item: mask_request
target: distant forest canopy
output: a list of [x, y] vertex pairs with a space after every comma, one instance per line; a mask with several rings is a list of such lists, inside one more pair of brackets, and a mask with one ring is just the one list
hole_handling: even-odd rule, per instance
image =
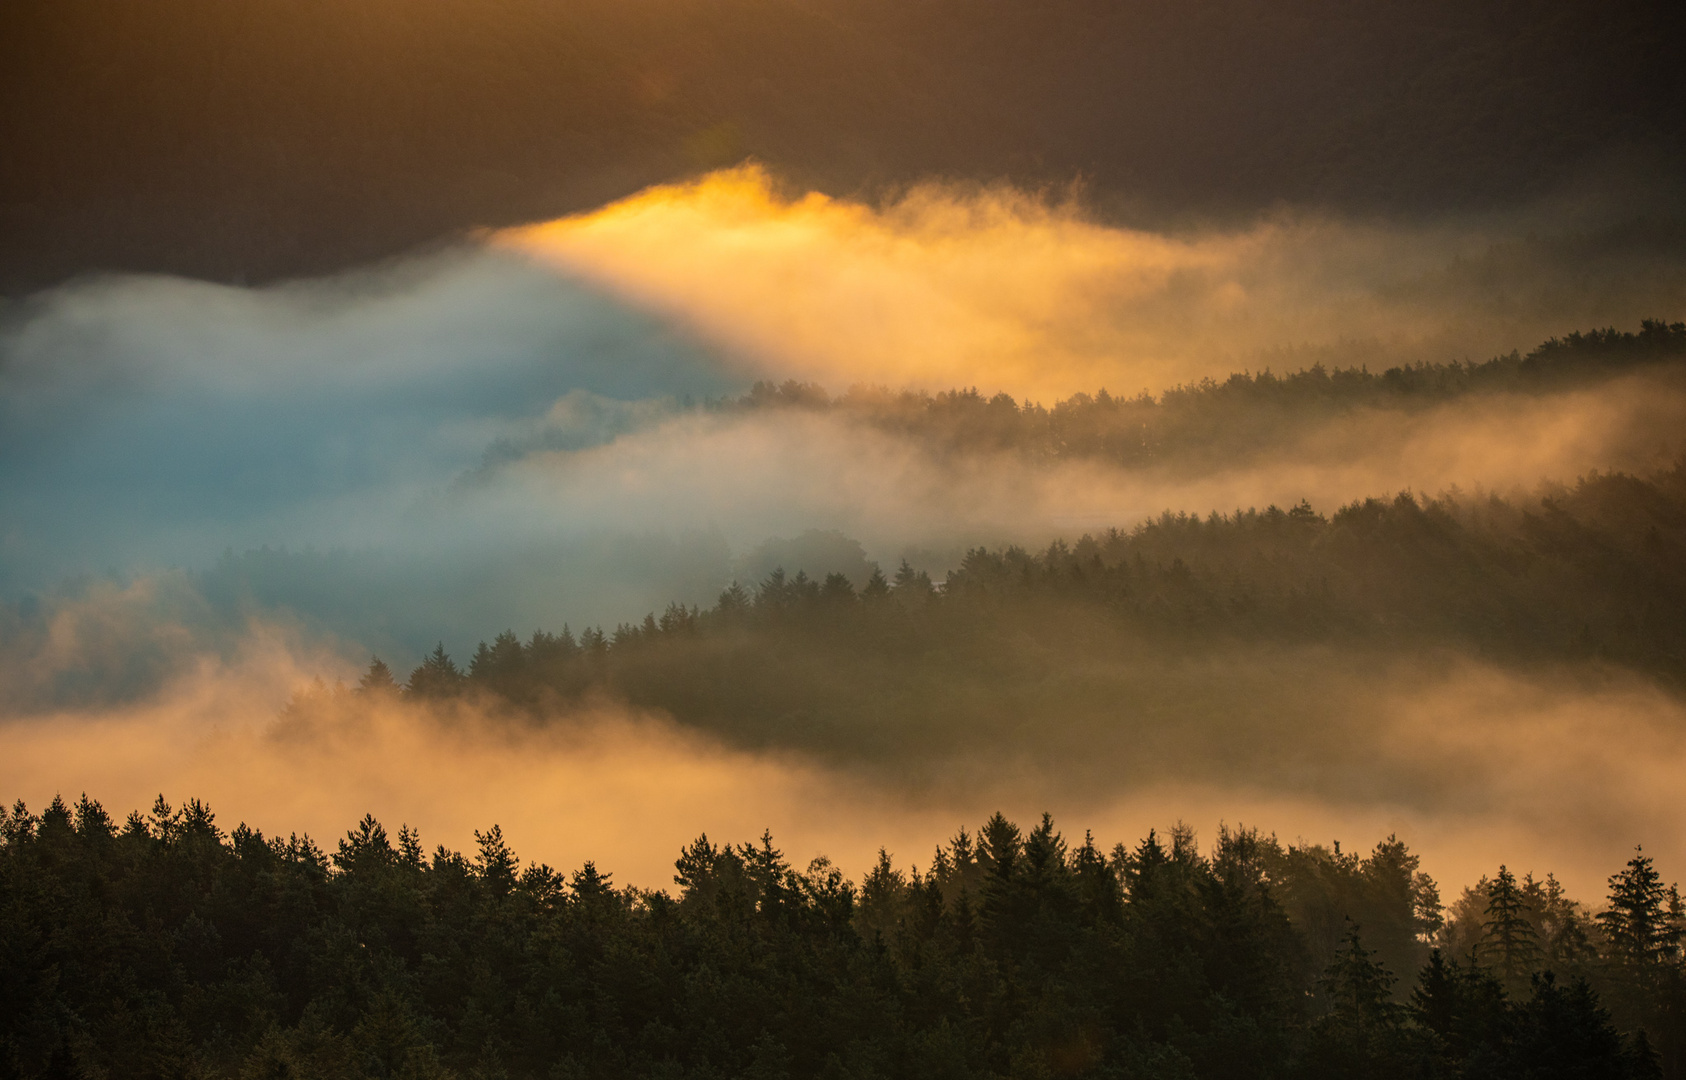
[[[1120, 707], [1158, 716], [1154, 702], [1181, 712], [1211, 685], [1178, 686], [1185, 660], [1262, 651], [1320, 647], [1381, 658], [1442, 652], [1513, 665], [1615, 665], [1646, 673], [1678, 691], [1686, 684], [1686, 465], [1685, 461], [1653, 477], [1597, 473], [1527, 501], [1459, 495], [1362, 500], [1325, 517], [1307, 505], [1201, 516], [1167, 513], [1130, 530], [1055, 542], [1043, 551], [974, 549], [940, 585], [904, 562], [890, 577], [875, 568], [862, 583], [835, 572], [819, 580], [779, 569], [751, 587], [733, 583], [708, 610], [677, 605], [617, 627], [499, 635], [460, 666], [441, 647], [408, 674], [403, 693], [433, 699], [469, 694], [542, 716], [556, 706], [602, 693], [754, 745], [773, 740], [848, 753], [912, 739], [965, 742], [967, 732], [1014, 731], [1039, 716], [1098, 732], [1115, 730]], [[395, 676], [377, 659], [363, 679], [364, 689], [399, 690]], [[314, 699], [308, 692], [293, 707], [308, 712]]]
[[1483, 392], [1547, 393], [1582, 386], [1637, 370], [1661, 366], [1686, 371], [1686, 323], [1650, 319], [1636, 332], [1606, 328], [1549, 339], [1525, 355], [1517, 351], [1482, 362], [1424, 363], [1372, 372], [1363, 367], [1326, 370], [1321, 364], [1291, 373], [1233, 373], [1220, 382], [1211, 378], [1169, 389], [1156, 398], [1144, 390], [1133, 397], [1080, 393], [1049, 407], [1001, 394], [986, 398], [975, 389], [930, 393], [858, 386], [837, 397], [817, 384], [758, 382], [741, 398], [709, 402], [708, 407], [727, 410], [795, 408], [830, 412], [957, 450], [1016, 450], [1038, 458], [1095, 458], [1127, 465], [1223, 460], [1237, 453], [1286, 443], [1303, 431], [1302, 423], [1361, 408], [1421, 409]]
[[1027, 831], [999, 815], [937, 847], [925, 869], [897, 867], [888, 854], [856, 885], [822, 857], [799, 870], [764, 833], [758, 842], [719, 845], [703, 835], [677, 853], [674, 892], [623, 887], [590, 861], [570, 874], [520, 860], [494, 824], [466, 856], [366, 817], [328, 852], [301, 835], [269, 838], [243, 824], [226, 834], [199, 801], [115, 820], [86, 795], [72, 807], [56, 798], [39, 816], [19, 802], [0, 822], [0, 1076], [312, 1078], [860, 1078], [1068, 1077], [1232, 1080], [1236, 1077], [1631, 1079], [1686, 1076], [1686, 910], [1642, 851], [1609, 878], [1609, 893], [1596, 912], [1565, 896], [1559, 883], [1499, 867], [1446, 908], [1415, 854], [1391, 836], [1365, 854], [1221, 827], [1206, 851], [1183, 825], [1128, 846], [1066, 839], [1047, 816]]

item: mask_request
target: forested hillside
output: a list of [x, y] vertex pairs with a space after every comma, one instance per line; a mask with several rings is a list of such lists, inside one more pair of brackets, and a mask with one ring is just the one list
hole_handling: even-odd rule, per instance
[[243, 825], [226, 834], [200, 802], [116, 821], [88, 798], [32, 815], [21, 803], [0, 819], [0, 1072], [8, 1077], [592, 1077], [1364, 1077], [1649, 1077], [1686, 1072], [1680, 898], [1641, 854], [1611, 878], [1609, 900], [1595, 917], [1545, 883], [1499, 871], [1467, 894], [1445, 926], [1436, 889], [1404, 845], [1390, 838], [1364, 856], [1319, 846], [1286, 846], [1250, 830], [1221, 831], [1204, 852], [1185, 827], [1124, 847], [1066, 840], [1047, 818], [1025, 831], [999, 816], [939, 847], [923, 869], [898, 870], [887, 857], [857, 886], [822, 859], [796, 869], [765, 834], [758, 842], [720, 845], [702, 836], [678, 854], [672, 892], [621, 888], [591, 862], [570, 873], [521, 862], [494, 825], [467, 857], [366, 818], [326, 852], [307, 837], [269, 838]]
[[[1043, 551], [976, 549], [940, 585], [905, 563], [889, 577], [875, 571], [865, 582], [777, 571], [752, 587], [733, 584], [708, 611], [676, 605], [613, 629], [500, 634], [460, 667], [441, 647], [409, 674], [404, 692], [424, 700], [466, 695], [542, 717], [557, 706], [605, 694], [753, 746], [770, 742], [850, 755], [889, 755], [912, 746], [955, 748], [988, 734], [1023, 730], [1087, 732], [1094, 738], [1141, 736], [1156, 725], [1205, 724], [1234, 708], [1209, 699], [1214, 677], [1187, 662], [1333, 648], [1376, 664], [1404, 655], [1472, 656], [1515, 666], [1606, 665], [1644, 672], [1678, 689], [1686, 678], [1686, 463], [1650, 478], [1598, 473], [1537, 498], [1396, 496], [1353, 503], [1326, 517], [1307, 505], [1201, 516], [1168, 513], [1135, 529], [1053, 543]], [[388, 666], [376, 660], [363, 685], [399, 692]], [[315, 698], [305, 695], [294, 708], [307, 714]]]
[[1365, 368], [1326, 369], [1321, 365], [1285, 373], [1241, 373], [1166, 390], [1157, 397], [1143, 391], [1133, 396], [1079, 393], [1050, 407], [1000, 394], [986, 398], [973, 389], [933, 394], [859, 386], [835, 398], [823, 387], [791, 380], [779, 385], [760, 381], [743, 397], [710, 404], [728, 410], [792, 408], [830, 412], [955, 451], [1012, 450], [1036, 459], [1091, 458], [1127, 466], [1214, 467], [1243, 455], [1287, 447], [1313, 426], [1359, 410], [1420, 411], [1466, 398], [1504, 393], [1545, 394], [1570, 390], [1636, 371], [1677, 373], [1686, 359], [1686, 323], [1645, 320], [1637, 333], [1610, 328], [1552, 338], [1525, 354], [1515, 352], [1483, 362], [1421, 364], [1372, 372]]
[[[0, 1077], [1144, 1077], [1686, 1077], [1686, 906], [1642, 850], [1611, 876], [1606, 897], [1581, 904], [1556, 881], [1505, 867], [1447, 897], [1396, 837], [1358, 852], [1225, 827], [1204, 843], [1182, 824], [1128, 844], [1063, 836], [1049, 818], [1025, 830], [999, 816], [949, 839], [916, 866], [886, 856], [857, 883], [823, 860], [792, 866], [770, 837], [723, 845], [702, 836], [679, 852], [671, 891], [617, 887], [608, 868], [524, 865], [493, 826], [465, 856], [367, 818], [333, 845], [221, 827], [201, 802], [115, 819], [89, 798], [0, 817]], [[379, 714], [408, 725], [485, 722], [481, 734], [559, 724], [605, 704], [664, 715], [733, 746], [767, 747], [934, 788], [971, 747], [1005, 749], [1070, 789], [1265, 773], [1338, 807], [1353, 785], [1387, 785], [1402, 802], [1448, 767], [1423, 730], [1424, 761], [1380, 765], [1389, 663], [1478, 663], [1499, 672], [1627, 674], [1665, 698], [1686, 689], [1686, 462], [1646, 475], [1598, 472], [1530, 494], [1396, 493], [1343, 505], [1174, 514], [1040, 548], [976, 548], [939, 581], [909, 563], [852, 577], [790, 565], [724, 589], [710, 608], [673, 604], [636, 622], [497, 635], [460, 664], [441, 645], [403, 677], [376, 658], [356, 685], [300, 691], [268, 735], [302, 740]], [[1046, 409], [972, 394], [828, 397], [791, 385], [702, 409], [824, 408], [957, 446], [1150, 465], [1215, 439], [1244, 450], [1270, 430], [1231, 422], [1256, 410], [1402, 409], [1487, 393], [1545, 393], [1678, 362], [1686, 326], [1648, 323], [1639, 334], [1583, 334], [1481, 365], [1243, 377], [1129, 401], [1097, 395]], [[1358, 679], [1369, 695], [1341, 699], [1341, 679]]]

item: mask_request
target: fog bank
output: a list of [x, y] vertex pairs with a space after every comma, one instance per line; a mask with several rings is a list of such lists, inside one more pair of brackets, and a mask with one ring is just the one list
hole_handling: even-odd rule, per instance
[[[600, 701], [533, 727], [466, 702], [437, 708], [329, 692], [310, 700], [309, 676], [354, 673], [298, 637], [273, 627], [253, 626], [228, 661], [205, 657], [158, 693], [128, 705], [1, 720], [0, 788], [38, 808], [54, 794], [90, 793], [115, 811], [196, 797], [209, 801], [226, 828], [242, 820], [271, 832], [307, 831], [326, 844], [364, 813], [420, 828], [424, 843], [469, 846], [473, 830], [497, 822], [523, 856], [566, 868], [592, 858], [624, 884], [664, 887], [680, 845], [704, 830], [716, 840], [751, 838], [767, 827], [795, 862], [823, 852], [859, 877], [885, 845], [902, 865], [927, 862], [931, 845], [999, 808], [1024, 821], [1051, 810], [1068, 831], [1093, 828], [1098, 838], [1130, 840], [1182, 818], [1209, 838], [1219, 821], [1260, 827], [1290, 840], [1343, 843], [1359, 849], [1394, 831], [1424, 855], [1424, 866], [1447, 886], [1470, 882], [1499, 864], [1554, 872], [1585, 900], [1599, 898], [1603, 879], [1641, 842], [1667, 875], [1686, 865], [1686, 848], [1674, 827], [1677, 778], [1686, 767], [1686, 704], [1632, 678], [1611, 672], [1525, 673], [1462, 660], [1385, 662], [1324, 651], [1215, 658], [1181, 675], [1248, 691], [1251, 707], [1222, 710], [1191, 701], [1187, 715], [1153, 715], [1125, 701], [1111, 730], [1048, 729], [1029, 739], [987, 729], [901, 768], [825, 763], [791, 749], [736, 750], [664, 718]], [[306, 690], [306, 705], [280, 716], [277, 706], [294, 690]]]
[[881, 208], [813, 193], [786, 196], [766, 173], [751, 166], [647, 191], [591, 213], [498, 234], [498, 243], [527, 252], [673, 317], [729, 349], [742, 370], [811, 379], [839, 389], [858, 382], [943, 389], [960, 385], [1050, 401], [1099, 386], [1129, 395], [1237, 370], [1368, 363], [1374, 368], [1412, 362], [1486, 358], [1583, 325], [1636, 322], [1686, 306], [1686, 245], [1674, 227], [1640, 229], [1607, 209], [1564, 205], [1411, 225], [1373, 223], [1287, 212], [1238, 228], [1153, 232], [1108, 226], [1085, 214], [1080, 203], [1006, 187], [919, 185]]

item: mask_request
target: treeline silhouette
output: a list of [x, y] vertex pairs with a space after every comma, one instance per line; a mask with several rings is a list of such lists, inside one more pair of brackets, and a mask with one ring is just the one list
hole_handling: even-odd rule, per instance
[[[401, 692], [423, 700], [467, 697], [541, 717], [558, 706], [604, 696], [666, 713], [744, 745], [794, 745], [849, 755], [890, 755], [913, 744], [953, 748], [1006, 731], [1081, 732], [1098, 739], [1159, 722], [1201, 726], [1244, 706], [1201, 697], [1230, 674], [1181, 675], [1185, 660], [1325, 648], [1376, 660], [1441, 653], [1522, 667], [1571, 663], [1626, 667], [1678, 688], [1686, 678], [1686, 461], [1658, 475], [1594, 474], [1530, 500], [1449, 494], [1362, 500], [1326, 517], [1307, 505], [1199, 516], [1167, 513], [1128, 532], [1114, 530], [1036, 551], [974, 549], [940, 585], [905, 562], [888, 578], [875, 568], [860, 587], [839, 572], [817, 579], [776, 570], [752, 589], [733, 583], [709, 610], [674, 605], [613, 629], [500, 634], [461, 667], [441, 646], [410, 672]], [[377, 658], [361, 682], [365, 691], [399, 693], [397, 677]], [[1304, 692], [1279, 686], [1273, 693], [1298, 700]], [[1251, 697], [1248, 711], [1266, 707], [1268, 695]], [[306, 693], [293, 706], [306, 712], [314, 699]], [[1327, 684], [1327, 658], [1312, 665]]]
[[758, 842], [719, 846], [702, 836], [678, 853], [673, 892], [620, 887], [590, 861], [570, 874], [519, 860], [494, 825], [469, 856], [439, 846], [429, 856], [411, 828], [392, 836], [368, 816], [327, 852], [306, 836], [269, 837], [243, 824], [226, 834], [199, 801], [115, 820], [88, 797], [0, 815], [0, 1077], [268, 1077], [639, 1077], [1447, 1077], [1632, 1078], [1682, 1075], [1686, 1009], [1681, 900], [1642, 852], [1611, 878], [1609, 897], [1596, 916], [1564, 896], [1554, 879], [1518, 881], [1505, 867], [1467, 892], [1446, 921], [1435, 886], [1403, 843], [1389, 837], [1365, 856], [1322, 845], [1284, 845], [1251, 829], [1222, 829], [1204, 853], [1186, 826], [1104, 851], [1091, 836], [1069, 843], [1046, 816], [1027, 832], [1000, 816], [939, 846], [923, 871], [881, 859], [857, 886], [822, 857], [798, 870], [764, 834]]
[[1686, 323], [1645, 320], [1637, 333], [1610, 328], [1552, 338], [1524, 355], [1518, 351], [1483, 362], [1424, 363], [1371, 372], [1366, 368], [1325, 369], [1321, 364], [1291, 373], [1233, 373], [1221, 382], [1210, 378], [1164, 391], [1156, 398], [1144, 390], [1133, 397], [1079, 393], [1050, 407], [1000, 394], [987, 398], [974, 389], [931, 393], [858, 386], [836, 397], [819, 385], [792, 380], [779, 384], [758, 381], [743, 397], [710, 404], [716, 409], [743, 410], [791, 408], [831, 412], [956, 451], [1014, 450], [1036, 459], [1093, 458], [1134, 466], [1157, 464], [1219, 464], [1268, 447], [1289, 445], [1311, 425], [1357, 409], [1420, 410], [1476, 393], [1561, 391], [1652, 365], [1679, 365], [1686, 357]]

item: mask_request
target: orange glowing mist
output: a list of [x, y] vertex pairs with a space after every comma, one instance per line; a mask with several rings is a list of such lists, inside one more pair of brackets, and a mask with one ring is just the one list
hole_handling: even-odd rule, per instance
[[1601, 290], [1564, 290], [1564, 273], [1540, 252], [1515, 251], [1503, 226], [1394, 228], [1301, 217], [1270, 220], [1239, 230], [1169, 234], [1101, 225], [1072, 204], [1058, 204], [1006, 187], [961, 190], [928, 184], [881, 208], [818, 194], [781, 198], [765, 171], [747, 166], [649, 190], [589, 214], [498, 233], [494, 240], [675, 318], [730, 351], [748, 375], [808, 378], [839, 389], [858, 382], [939, 389], [962, 385], [1051, 400], [1102, 386], [1128, 394], [1295, 357], [1378, 363], [1490, 356], [1590, 322], [1631, 322], [1678, 306], [1681, 283], [1668, 274], [1613, 272]]
[[[1637, 840], [1672, 867], [1686, 852], [1668, 826], [1686, 756], [1681, 702], [1633, 677], [1578, 678], [1504, 671], [1478, 662], [1390, 667], [1348, 663], [1326, 650], [1212, 657], [1214, 668], [1287, 665], [1299, 674], [1286, 681], [1334, 698], [1347, 723], [1305, 732], [1307, 760], [1339, 758], [1345, 742], [1359, 746], [1372, 776], [1401, 790], [1372, 797], [1313, 790], [1286, 774], [1213, 775], [1197, 738], [1128, 740], [1131, 754], [1153, 758], [1149, 780], [1138, 770], [1109, 783], [1067, 776], [1061, 764], [979, 736], [917, 781], [866, 761], [828, 764], [787, 751], [742, 749], [650, 713], [603, 701], [569, 708], [536, 725], [466, 701], [438, 705], [352, 695], [278, 719], [278, 704], [313, 671], [350, 674], [342, 661], [295, 635], [253, 623], [230, 660], [202, 659], [147, 701], [0, 719], [0, 790], [38, 808], [55, 794], [89, 793], [119, 813], [148, 806], [160, 791], [172, 802], [204, 798], [227, 828], [243, 820], [272, 833], [307, 832], [328, 845], [364, 813], [419, 828], [426, 842], [466, 849], [474, 831], [498, 823], [523, 856], [567, 868], [591, 858], [625, 884], [666, 887], [679, 847], [703, 831], [718, 840], [748, 840], [768, 828], [796, 863], [823, 853], [858, 877], [885, 845], [902, 865], [926, 862], [933, 844], [999, 809], [1024, 822], [1049, 809], [1066, 829], [1126, 842], [1181, 818], [1207, 833], [1220, 821], [1259, 826], [1293, 839], [1366, 845], [1395, 831], [1423, 855], [1425, 867], [1449, 885], [1467, 884], [1503, 861], [1557, 875], [1588, 900]], [[1236, 708], [1226, 723], [1243, 740], [1270, 722]], [[1092, 732], [1091, 749], [1101, 769], [1119, 740]]]

